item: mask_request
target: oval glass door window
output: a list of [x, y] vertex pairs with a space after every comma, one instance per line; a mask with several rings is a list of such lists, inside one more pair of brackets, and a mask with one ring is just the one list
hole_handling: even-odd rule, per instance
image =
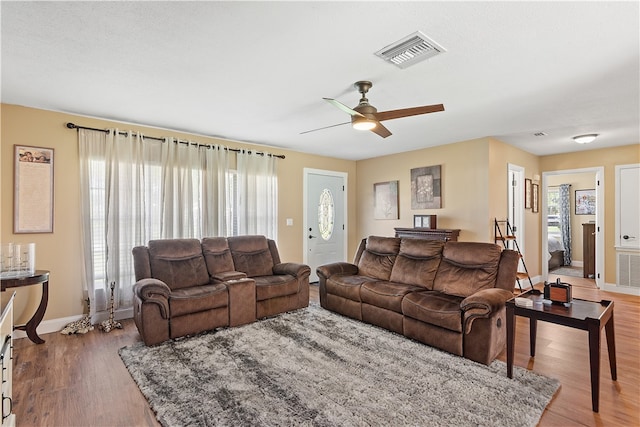
[[333, 232], [334, 220], [335, 213], [334, 206], [334, 200], [331, 191], [325, 188], [320, 195], [318, 207], [318, 229], [323, 240], [329, 240]]

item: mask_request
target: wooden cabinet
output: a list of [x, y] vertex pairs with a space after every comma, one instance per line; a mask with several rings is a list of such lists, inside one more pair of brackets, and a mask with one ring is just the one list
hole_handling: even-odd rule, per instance
[[583, 228], [583, 278], [595, 278], [595, 223], [586, 223], [582, 224]]
[[431, 240], [457, 241], [460, 230], [458, 229], [439, 229], [417, 228], [395, 228], [395, 237], [403, 237], [424, 239]]

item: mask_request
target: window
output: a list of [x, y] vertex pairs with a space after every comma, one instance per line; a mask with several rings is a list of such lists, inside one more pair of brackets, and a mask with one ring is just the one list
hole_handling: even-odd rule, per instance
[[561, 237], [560, 222], [560, 196], [559, 187], [548, 187], [547, 194], [547, 229], [548, 235], [559, 237]]
[[132, 307], [133, 300], [132, 285], [136, 282], [131, 251], [134, 247], [146, 245], [149, 240], [169, 238], [196, 238], [245, 234], [263, 234], [272, 239], [277, 233], [277, 194], [277, 175], [273, 157], [238, 153], [238, 170], [228, 169], [230, 152], [222, 146], [211, 147], [194, 144], [179, 144], [170, 138], [163, 142], [145, 140], [141, 135], [114, 131], [108, 133], [80, 130], [79, 143], [83, 241], [84, 285], [90, 295], [92, 311], [106, 311], [111, 282], [116, 284], [114, 295], [115, 309]]
[[323, 240], [329, 240], [333, 232], [334, 220], [335, 215], [333, 195], [330, 190], [325, 188], [321, 193], [318, 206], [318, 229]]

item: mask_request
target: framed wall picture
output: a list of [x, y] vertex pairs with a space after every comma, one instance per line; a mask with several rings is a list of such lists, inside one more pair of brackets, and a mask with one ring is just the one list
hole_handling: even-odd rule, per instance
[[575, 190], [575, 215], [596, 215], [596, 193], [595, 189], [586, 189], [584, 190]]
[[525, 178], [525, 209], [529, 209], [532, 208], [532, 180], [527, 178]]
[[424, 228], [435, 229], [437, 228], [436, 223], [436, 215], [414, 215], [414, 228]]
[[53, 184], [54, 150], [50, 148], [14, 145], [14, 233], [53, 233], [53, 211], [54, 199]]
[[539, 211], [539, 185], [534, 183], [532, 185], [532, 212], [534, 213], [538, 213]]
[[398, 191], [399, 181], [388, 181], [390, 182], [374, 183], [374, 219], [399, 219], [399, 213], [398, 208], [399, 198]]
[[411, 169], [411, 209], [437, 209], [441, 208], [441, 165], [425, 167]]

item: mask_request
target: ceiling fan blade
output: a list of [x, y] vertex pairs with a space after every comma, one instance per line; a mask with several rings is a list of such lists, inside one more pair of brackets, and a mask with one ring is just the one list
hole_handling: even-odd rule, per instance
[[385, 138], [393, 134], [384, 126], [380, 123], [378, 122], [375, 127], [370, 130], [383, 138]]
[[341, 110], [353, 116], [358, 116], [365, 117], [362, 114], [345, 105], [334, 99], [330, 98], [322, 98], [326, 101], [335, 106]]
[[304, 134], [313, 132], [326, 129], [343, 125], [352, 123], [350, 122], [351, 121], [332, 125], [331, 125], [319, 128], [306, 131], [300, 133], [300, 134]]
[[438, 105], [433, 105], [417, 107], [402, 109], [385, 111], [381, 112], [374, 113], [375, 118], [379, 121], [394, 119], [417, 115], [431, 113], [435, 112], [444, 111], [444, 107], [443, 104], [436, 104]]

